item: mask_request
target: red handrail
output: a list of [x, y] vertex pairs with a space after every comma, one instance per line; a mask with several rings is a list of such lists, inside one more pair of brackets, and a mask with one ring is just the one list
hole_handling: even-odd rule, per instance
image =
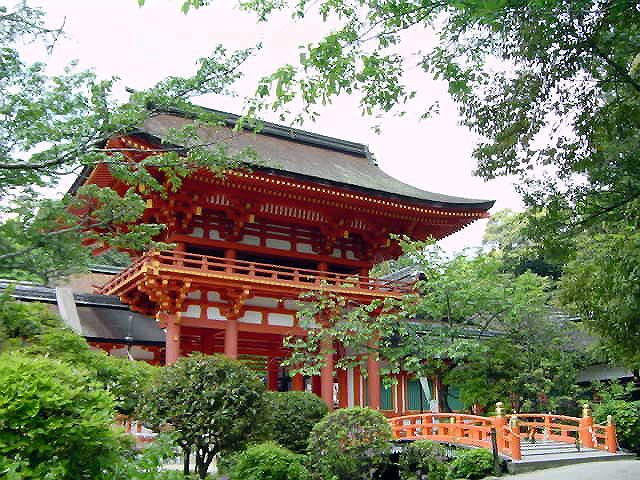
[[320, 289], [330, 287], [351, 290], [386, 292], [399, 295], [411, 292], [413, 283], [401, 281], [388, 281], [377, 278], [292, 267], [267, 264], [229, 258], [174, 251], [147, 252], [124, 271], [115, 277], [100, 289], [99, 293], [111, 293], [124, 284], [145, 268], [149, 269], [176, 268], [186, 272], [216, 272], [222, 274], [260, 279], [269, 279], [301, 286]]
[[[473, 415], [441, 413], [426, 413], [390, 418], [389, 422], [395, 439], [413, 440], [424, 439], [487, 448], [491, 448], [490, 430], [495, 429], [498, 452], [508, 456], [515, 460], [522, 460], [521, 440], [532, 435], [536, 438], [574, 444], [579, 441], [583, 447], [603, 449], [611, 453], [617, 453], [615, 426], [610, 419], [607, 426], [594, 424], [591, 415], [581, 418], [549, 414], [518, 414], [496, 417], [485, 417]], [[540, 422], [522, 420], [542, 419]], [[519, 421], [513, 422], [513, 417]]]

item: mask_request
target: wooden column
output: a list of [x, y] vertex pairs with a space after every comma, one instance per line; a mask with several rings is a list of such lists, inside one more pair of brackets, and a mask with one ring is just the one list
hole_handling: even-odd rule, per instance
[[[212, 355], [214, 352], [214, 342], [215, 334], [213, 330], [210, 330], [202, 334], [201, 339], [201, 352], [207, 355]], [[207, 307], [202, 307], [205, 308]]]
[[348, 408], [348, 389], [347, 370], [339, 370], [338, 374], [339, 392], [338, 400], [339, 404], [339, 408]]
[[292, 377], [292, 383], [291, 385], [292, 391], [304, 391], [304, 378], [301, 374], [297, 374]]
[[166, 350], [166, 356], [165, 360], [167, 365], [170, 365], [176, 362], [180, 355], [180, 341], [181, 329], [178, 316], [171, 314], [163, 314], [166, 322], [165, 342]]
[[267, 380], [268, 390], [274, 391], [278, 391], [278, 378], [279, 360], [275, 358], [270, 358], [268, 364], [268, 373]]
[[334, 365], [333, 352], [333, 343], [331, 339], [324, 338], [322, 342], [321, 349], [325, 356], [325, 364], [321, 370], [321, 398], [327, 403], [329, 410], [333, 410], [333, 369]]
[[361, 400], [361, 380], [360, 367], [355, 365], [353, 372], [354, 382], [354, 406], [363, 406]]
[[224, 354], [228, 357], [234, 359], [238, 359], [238, 326], [236, 318], [231, 317], [227, 319], [225, 328], [224, 349]]
[[311, 376], [311, 380], [312, 392], [318, 396], [321, 397], [321, 377], [317, 375]]
[[[376, 410], [380, 410], [380, 374], [377, 353], [370, 353], [367, 360], [368, 378], [367, 377], [368, 384], [368, 407]], [[376, 344], [371, 342], [370, 347], [375, 348]]]

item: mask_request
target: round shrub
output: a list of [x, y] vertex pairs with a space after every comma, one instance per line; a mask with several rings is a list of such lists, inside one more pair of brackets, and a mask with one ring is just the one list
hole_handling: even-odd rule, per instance
[[414, 442], [406, 444], [399, 457], [399, 475], [401, 480], [447, 480], [448, 469], [445, 463], [446, 457], [444, 448], [438, 444], [428, 440], [418, 440]]
[[302, 453], [306, 451], [309, 436], [313, 428], [328, 412], [328, 408], [325, 402], [313, 393], [294, 391], [289, 392], [266, 392], [267, 416], [265, 423], [267, 437], [293, 452]]
[[452, 477], [456, 479], [460, 478], [469, 479], [480, 479], [493, 473], [493, 455], [491, 451], [484, 449], [471, 449], [462, 451], [459, 454], [451, 463], [451, 471]]
[[0, 356], [0, 384], [2, 391], [0, 395], [0, 477], [6, 478], [71, 480], [89, 478], [101, 478], [119, 462], [124, 446], [111, 427], [114, 417], [114, 402], [112, 396], [96, 383], [87, 379], [88, 372], [58, 361], [42, 357], [29, 357], [14, 353]]
[[390, 460], [390, 442], [392, 438], [391, 429], [386, 419], [380, 412], [366, 408], [356, 407], [338, 410], [326, 416], [314, 427], [309, 438], [308, 451], [308, 457], [312, 478], [320, 480], [324, 480], [333, 478], [337, 480], [359, 480], [371, 478], [379, 471], [387, 467]]
[[267, 442], [260, 444], [251, 446], [237, 456], [230, 472], [230, 480], [302, 480], [307, 479], [309, 475], [307, 470], [304, 465], [304, 456], [290, 451], [273, 442]]
[[616, 435], [620, 446], [636, 453], [640, 453], [640, 401], [631, 402], [622, 400], [610, 400], [595, 406], [594, 413], [595, 422], [599, 424], [606, 425], [607, 415], [612, 415], [616, 428]]
[[240, 362], [220, 355], [207, 356], [196, 354], [178, 359], [174, 364], [161, 369], [147, 390], [138, 415], [146, 424], [158, 430], [162, 428], [173, 430], [173, 436], [183, 451], [185, 460], [185, 470], [189, 470], [189, 453], [195, 453], [195, 471], [201, 478], [205, 478], [210, 464], [216, 455], [230, 451], [243, 449], [260, 420], [265, 407], [264, 400], [264, 385], [254, 372]]

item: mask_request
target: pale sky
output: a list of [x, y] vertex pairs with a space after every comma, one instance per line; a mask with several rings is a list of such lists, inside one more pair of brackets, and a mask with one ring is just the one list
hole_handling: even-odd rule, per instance
[[[245, 77], [236, 85], [237, 97], [207, 96], [196, 100], [200, 105], [241, 114], [244, 98], [254, 92], [257, 80], [285, 63], [295, 63], [299, 46], [318, 39], [329, 29], [316, 17], [316, 23], [295, 24], [286, 14], [275, 15], [269, 23], [257, 24], [254, 16], [235, 10], [233, 1], [218, 1], [212, 6], [183, 15], [179, 10], [181, 0], [147, 0], [144, 8], [139, 8], [136, 0], [89, 1], [85, 0], [40, 0], [40, 6], [47, 11], [50, 24], [58, 26], [64, 17], [67, 37], [58, 41], [53, 57], [46, 59], [55, 69], [72, 59], [78, 59], [80, 68], [94, 68], [99, 77], [120, 76], [117, 92], [125, 99], [124, 88], [144, 89], [169, 75], [187, 75], [194, 72], [196, 59], [207, 55], [220, 43], [230, 50], [250, 47], [261, 41], [264, 48], [244, 65]], [[361, 117], [355, 97], [337, 98], [330, 107], [321, 110], [321, 117], [315, 122], [308, 121], [300, 127], [316, 133], [367, 144], [383, 170], [400, 180], [425, 190], [458, 196], [497, 200], [493, 212], [505, 208], [521, 210], [522, 205], [509, 178], [486, 182], [472, 175], [475, 163], [471, 156], [474, 138], [466, 128], [458, 125], [459, 118], [442, 82], [433, 82], [414, 68], [409, 73], [410, 85], [420, 93], [404, 117], [385, 116], [381, 119]], [[449, 251], [480, 245], [486, 221], [480, 221], [439, 243]], [[433, 35], [423, 30], [406, 35], [406, 44], [418, 49], [433, 41]], [[441, 114], [432, 119], [418, 120], [425, 104], [435, 99], [441, 102]], [[383, 131], [378, 135], [371, 130], [377, 123]], [[278, 122], [276, 116], [264, 119]]]

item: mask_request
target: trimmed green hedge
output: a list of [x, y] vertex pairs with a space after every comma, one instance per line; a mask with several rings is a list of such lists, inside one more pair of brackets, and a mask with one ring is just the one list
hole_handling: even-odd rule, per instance
[[373, 478], [380, 471], [386, 468], [390, 462], [391, 434], [391, 429], [386, 419], [380, 412], [366, 408], [356, 407], [338, 410], [328, 415], [314, 427], [309, 439], [308, 452], [308, 463], [313, 479], [322, 480], [361, 480]]
[[620, 446], [636, 453], [640, 453], [640, 401], [610, 400], [595, 406], [594, 412], [594, 416], [596, 423], [606, 425], [607, 415], [612, 415], [616, 428], [616, 434]]
[[400, 480], [447, 480], [449, 468], [445, 462], [446, 458], [444, 448], [438, 444], [428, 440], [418, 440], [414, 442], [406, 444], [399, 456], [399, 460], [398, 464]]
[[267, 442], [251, 446], [238, 455], [230, 472], [230, 480], [305, 480], [309, 478], [309, 474], [304, 465], [304, 456], [292, 452], [273, 442]]
[[451, 463], [451, 474], [453, 478], [457, 479], [461, 478], [474, 480], [481, 479], [493, 473], [493, 455], [491, 451], [484, 449], [461, 450], [459, 454]]
[[306, 451], [309, 436], [313, 428], [328, 412], [328, 408], [325, 402], [313, 393], [294, 391], [289, 392], [265, 392], [265, 398], [267, 406], [264, 423], [265, 438], [275, 441], [282, 446], [294, 452], [302, 453]]

